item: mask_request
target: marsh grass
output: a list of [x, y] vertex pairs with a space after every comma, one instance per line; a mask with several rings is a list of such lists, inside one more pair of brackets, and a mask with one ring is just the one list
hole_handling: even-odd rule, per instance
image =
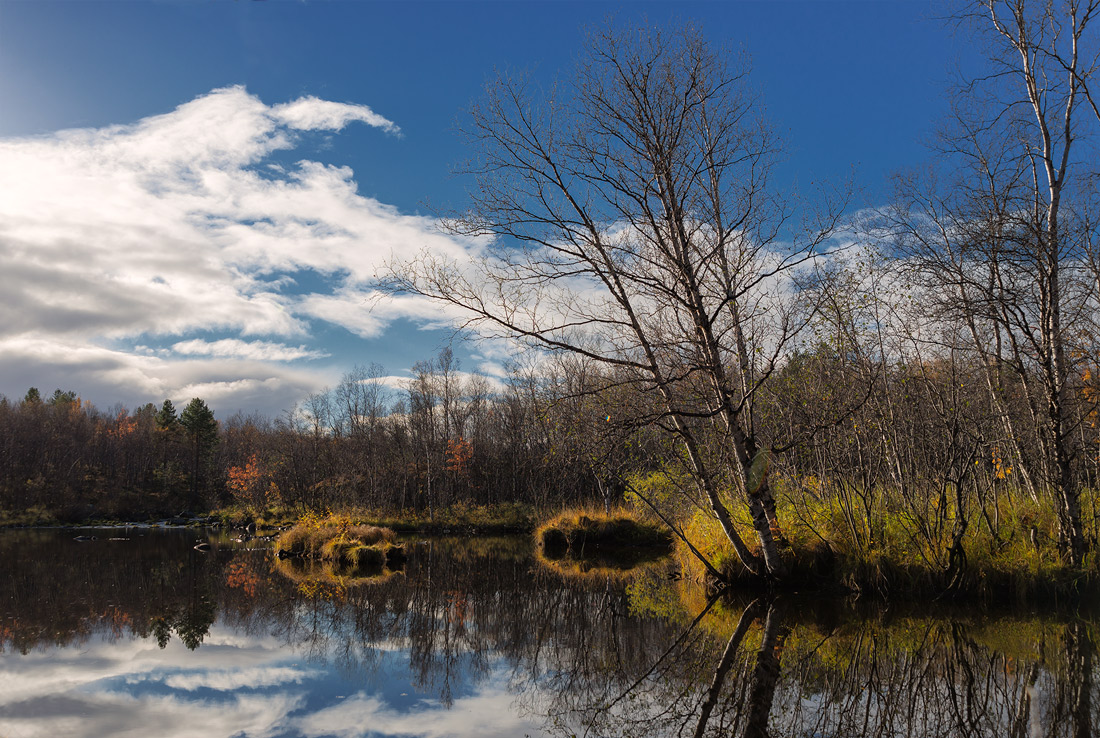
[[399, 565], [404, 559], [403, 548], [396, 543], [396, 534], [393, 530], [377, 526], [354, 524], [349, 516], [333, 515], [305, 514], [294, 527], [280, 535], [275, 544], [275, 552], [279, 558], [290, 557], [314, 559], [352, 567]]
[[[623, 556], [651, 555], [660, 556], [672, 550], [672, 535], [663, 524], [652, 522], [629, 510], [618, 510], [610, 514], [589, 509], [571, 509], [557, 515], [540, 525], [535, 532], [535, 539], [545, 558], [558, 559], [568, 555], [575, 559], [583, 559], [598, 556], [618, 555]], [[648, 549], [651, 554], [640, 554]]]
[[[503, 535], [529, 533], [536, 527], [537, 515], [532, 506], [520, 503], [502, 503], [491, 505], [479, 505], [457, 502], [450, 506], [429, 511], [405, 510], [399, 511], [354, 507], [341, 508], [340, 514], [357, 524], [368, 524], [391, 529], [398, 533], [416, 533], [438, 535], [469, 534], [486, 535]], [[254, 522], [258, 528], [288, 528], [296, 524], [302, 514], [301, 509], [274, 507], [259, 511], [243, 506], [230, 506], [211, 511], [210, 516], [226, 527], [242, 527]]]
[[[952, 569], [949, 555], [951, 524], [958, 512], [951, 506], [941, 510], [931, 502], [926, 516], [888, 489], [877, 489], [870, 497], [874, 504], [861, 510], [815, 486], [783, 480], [777, 483], [777, 510], [786, 544], [781, 551], [789, 571], [784, 588], [853, 593], [883, 597], [898, 595], [1024, 602], [1072, 597], [1100, 590], [1100, 568], [1096, 550], [1090, 551], [1081, 570], [1066, 566], [1058, 554], [1056, 523], [1050, 504], [1036, 501], [1018, 489], [1000, 489], [995, 505], [963, 511], [970, 521], [963, 542], [966, 565]], [[697, 511], [685, 516], [684, 533], [733, 584], [742, 587], [760, 586], [737, 560], [713, 516]], [[691, 577], [705, 581], [707, 573], [682, 544], [677, 545], [677, 557]], [[1098, 506], [1097, 492], [1087, 489], [1082, 495], [1082, 507], [1092, 524], [1087, 533], [1095, 540], [1096, 522], [1091, 514]], [[756, 538], [748, 515], [741, 506], [734, 513], [735, 524], [747, 542]], [[940, 526], [928, 524], [937, 519], [945, 522]]]

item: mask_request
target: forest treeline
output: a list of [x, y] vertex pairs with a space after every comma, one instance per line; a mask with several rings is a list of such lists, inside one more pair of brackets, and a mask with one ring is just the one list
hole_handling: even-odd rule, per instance
[[[68, 391], [42, 396], [32, 388], [23, 399], [0, 398], [0, 499], [9, 522], [43, 520], [144, 519], [231, 506], [260, 515], [266, 510], [348, 509], [425, 519], [447, 509], [518, 504], [548, 513], [569, 506], [653, 505], [716, 562], [730, 555], [676, 438], [662, 429], [661, 409], [652, 396], [597, 365], [569, 358], [541, 364], [537, 372], [514, 372], [503, 386], [461, 371], [449, 349], [434, 359], [419, 363], [403, 390], [387, 385], [381, 366], [355, 368], [332, 389], [316, 393], [278, 418], [237, 415], [219, 421], [199, 397], [177, 410], [170, 402], [102, 411]], [[1023, 566], [1038, 583], [1061, 566], [1056, 512], [1043, 478], [1041, 443], [1024, 379], [1007, 386], [998, 403], [991, 398], [984, 365], [973, 352], [882, 354], [888, 335], [881, 324], [872, 332], [856, 327], [857, 311], [835, 311], [812, 328], [815, 338], [786, 361], [757, 397], [755, 430], [776, 496], [781, 524], [775, 531], [793, 560], [814, 550], [842, 558], [850, 587], [904, 588], [905, 567], [918, 571], [928, 588], [961, 587], [965, 577], [980, 574], [994, 587], [993, 570]], [[1073, 381], [1073, 471], [1081, 489], [1083, 532], [1091, 549], [1100, 533], [1096, 490], [1100, 471], [1096, 374], [1083, 361]], [[707, 457], [722, 453], [720, 439], [710, 438], [701, 451]], [[739, 530], [751, 531], [752, 519], [734, 516]], [[1020, 430], [1008, 439], [1005, 422]]]
[[346, 508], [432, 513], [441, 506], [516, 503], [537, 507], [577, 504], [602, 493], [582, 438], [579, 403], [555, 402], [552, 383], [516, 374], [504, 388], [494, 388], [484, 376], [461, 374], [449, 348], [433, 360], [418, 363], [406, 388], [397, 391], [385, 384], [381, 367], [355, 368], [336, 387], [315, 394], [277, 418], [237, 415], [217, 421], [201, 397], [177, 411], [171, 402], [102, 411], [70, 391], [58, 390], [45, 398], [33, 387], [23, 399], [0, 398], [0, 492], [3, 509], [10, 513], [37, 509], [65, 520], [146, 518], [234, 505], [258, 511], [273, 507], [301, 509]]
[[[661, 426], [661, 409], [649, 394], [585, 361], [558, 360], [496, 386], [483, 376], [461, 372], [449, 348], [430, 361], [419, 362], [403, 390], [387, 385], [382, 366], [357, 367], [336, 384], [276, 418], [239, 414], [219, 421], [199, 397], [178, 410], [170, 402], [102, 411], [66, 390], [42, 397], [33, 387], [23, 399], [0, 398], [0, 494], [8, 513], [37, 509], [66, 520], [140, 519], [233, 505], [258, 511], [274, 507], [428, 513], [448, 507], [520, 503], [548, 511], [572, 505], [617, 505], [639, 494], [681, 523], [700, 518], [702, 539], [711, 514], [691, 479], [689, 461]], [[1058, 529], [1048, 489], [1042, 486], [1040, 429], [1034, 424], [1027, 381], [1011, 384], [995, 403], [984, 380], [986, 367], [973, 353], [882, 355], [882, 342], [900, 337], [857, 329], [858, 312], [834, 308], [831, 319], [816, 323], [815, 341], [792, 355], [763, 389], [756, 403], [756, 433], [767, 453], [768, 475], [777, 489], [784, 526], [799, 530], [805, 545], [815, 535], [837, 548], [868, 555], [899, 542], [946, 569], [962, 567], [968, 544], [978, 539], [991, 547], [1054, 545]], [[1100, 470], [1096, 375], [1084, 363], [1074, 376], [1073, 469], [1088, 502], [1081, 516], [1090, 545], [1096, 540], [1100, 515], [1093, 494]], [[1020, 430], [1006, 439], [1005, 422]], [[704, 454], [722, 453], [717, 442]]]

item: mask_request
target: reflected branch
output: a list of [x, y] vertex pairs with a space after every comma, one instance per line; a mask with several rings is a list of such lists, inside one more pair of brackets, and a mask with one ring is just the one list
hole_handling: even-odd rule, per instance
[[[716, 670], [705, 700], [701, 708], [699, 720], [694, 734], [695, 738], [701, 738], [720, 693], [722, 685], [730, 669], [734, 663], [736, 654], [744, 637], [751, 623], [759, 617], [759, 612], [763, 606], [759, 599], [753, 601], [744, 611], [726, 647], [721, 660]], [[769, 603], [769, 618], [771, 613], [771, 607]]]

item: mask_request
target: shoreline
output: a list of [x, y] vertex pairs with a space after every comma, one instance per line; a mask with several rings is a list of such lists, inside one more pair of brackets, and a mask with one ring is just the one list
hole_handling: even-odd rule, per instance
[[[736, 570], [727, 556], [721, 571], [728, 578], [723, 582], [709, 577], [680, 544], [672, 554], [679, 567], [678, 577], [694, 582], [709, 594], [722, 590], [733, 595], [804, 595], [838, 597], [855, 601], [961, 603], [1032, 605], [1054, 601], [1080, 605], [1100, 605], [1100, 575], [1092, 567], [1078, 571], [1049, 561], [1030, 562], [1016, 569], [992, 566], [989, 560], [974, 563], [952, 584], [943, 572], [930, 567], [915, 567], [909, 562], [879, 559], [874, 568], [845, 556], [819, 557], [795, 544], [788, 577], [780, 582], [759, 580]], [[257, 513], [236, 508], [221, 508], [205, 514], [186, 513], [143, 520], [108, 520], [92, 518], [67, 523], [31, 510], [31, 515], [6, 515], [0, 518], [0, 530], [126, 530], [199, 530], [246, 531], [258, 537], [275, 534], [291, 527], [299, 518], [297, 511], [280, 510]], [[402, 515], [365, 510], [344, 512], [353, 523], [386, 527], [403, 536], [454, 537], [531, 537], [533, 546], [539, 519], [549, 519], [530, 508], [508, 506], [497, 508], [465, 508], [437, 511], [434, 519], [414, 512]]]

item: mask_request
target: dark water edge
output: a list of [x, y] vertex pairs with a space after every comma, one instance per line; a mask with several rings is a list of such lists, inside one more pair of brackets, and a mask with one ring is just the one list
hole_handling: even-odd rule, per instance
[[113, 528], [100, 530], [0, 530], [0, 735], [337, 736], [674, 736], [1032, 736], [1093, 736], [1100, 719], [1096, 648], [1100, 640], [1100, 609], [1094, 603], [992, 608], [924, 601], [900, 606], [838, 598], [732, 596], [716, 602], [661, 562], [633, 574], [611, 569], [554, 569], [539, 563], [525, 538], [408, 539], [409, 562], [399, 571], [350, 572], [288, 566], [255, 541], [234, 542], [231, 534], [190, 529]]

